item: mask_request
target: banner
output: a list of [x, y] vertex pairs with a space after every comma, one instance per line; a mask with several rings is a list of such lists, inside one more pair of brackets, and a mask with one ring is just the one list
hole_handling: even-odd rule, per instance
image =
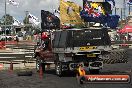
[[81, 7], [73, 2], [72, 2], [69, 0], [60, 0], [60, 20], [61, 22], [59, 23], [64, 24], [68, 24], [73, 25], [71, 24], [76, 25], [82, 25], [83, 23], [83, 22], [80, 16]]

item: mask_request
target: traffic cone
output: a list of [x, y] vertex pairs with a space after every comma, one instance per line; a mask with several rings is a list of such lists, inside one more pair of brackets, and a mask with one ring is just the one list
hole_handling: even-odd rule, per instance
[[76, 76], [77, 80], [79, 77], [79, 73], [77, 71]]
[[43, 70], [41, 65], [40, 67], [39, 72], [39, 76], [41, 80], [43, 77]]
[[4, 66], [2, 65], [4, 64], [0, 64], [0, 70], [2, 70]]
[[12, 74], [13, 70], [13, 63], [11, 61], [10, 66], [9, 72], [11, 72]]

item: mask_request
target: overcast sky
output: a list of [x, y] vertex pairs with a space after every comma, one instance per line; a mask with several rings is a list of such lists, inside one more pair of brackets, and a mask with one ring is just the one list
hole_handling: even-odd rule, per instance
[[[29, 11], [30, 13], [34, 15], [40, 19], [41, 10], [44, 10], [53, 11], [53, 9], [57, 9], [59, 5], [59, 0], [13, 0], [19, 3], [19, 6], [18, 7], [10, 5], [7, 5], [7, 13], [13, 16], [17, 19], [21, 21], [21, 23], [24, 18], [25, 16], [25, 11]], [[0, 0], [0, 18], [4, 15], [5, 9], [4, 10], [5, 5], [5, 3], [4, 5], [5, 0]], [[116, 4], [116, 7], [118, 7], [122, 8], [123, 6], [123, 1], [125, 0], [115, 0]], [[82, 0], [70, 0], [76, 2], [77, 4], [82, 5]], [[96, 2], [102, 1], [104, 0], [91, 0], [94, 1], [98, 1]]]

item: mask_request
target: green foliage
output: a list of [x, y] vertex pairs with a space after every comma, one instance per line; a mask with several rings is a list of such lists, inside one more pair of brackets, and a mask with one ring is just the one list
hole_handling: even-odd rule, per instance
[[24, 24], [29, 24], [29, 18], [27, 17], [25, 17], [23, 21]]
[[23, 22], [26, 26], [25, 25], [25, 30], [29, 31], [27, 30], [29, 30], [34, 34], [35, 33], [39, 33], [41, 29], [40, 30], [39, 26], [36, 27], [32, 26], [32, 25], [29, 21], [29, 17], [28, 16], [24, 18]]
[[12, 16], [8, 14], [6, 14], [6, 21], [5, 20], [5, 14], [2, 18], [1, 21], [1, 25], [4, 25], [5, 23], [6, 22], [6, 25], [12, 25], [14, 21]]

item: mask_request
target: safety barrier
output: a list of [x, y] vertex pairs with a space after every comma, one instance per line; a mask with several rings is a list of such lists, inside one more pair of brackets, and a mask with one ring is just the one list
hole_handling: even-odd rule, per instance
[[5, 48], [5, 43], [6, 42], [2, 41], [0, 43], [0, 49], [5, 49], [6, 47]]
[[[115, 44], [123, 44], [125, 42], [123, 41], [113, 41], [110, 43]], [[132, 41], [125, 41], [126, 44], [132, 44]]]
[[[0, 55], [0, 63], [2, 63], [4, 65], [8, 66], [9, 63], [11, 65], [9, 67], [10, 71], [14, 69], [11, 69], [16, 65], [22, 64], [23, 62], [23, 66], [24, 64], [26, 68], [27, 66], [30, 67], [30, 63], [31, 64], [33, 63], [34, 65], [36, 61], [33, 57], [34, 53], [34, 46], [35, 44], [31, 42], [30, 43], [26, 41], [19, 42], [13, 41], [3, 41], [3, 43], [0, 43], [0, 45], [4, 45], [5, 47], [5, 44], [7, 49], [3, 50], [1, 50]], [[17, 60], [19, 61], [16, 61]]]
[[[127, 50], [123, 49], [116, 49], [118, 50], [113, 50], [109, 53], [111, 54], [104, 55], [103, 58], [105, 64], [109, 64], [120, 63], [127, 63], [127, 58], [128, 58], [127, 54]], [[106, 57], [107, 57], [107, 58], [106, 59]]]
[[5, 45], [9, 44], [14, 45], [12, 44], [17, 44], [19, 42], [15, 41], [7, 41], [6, 40]]

